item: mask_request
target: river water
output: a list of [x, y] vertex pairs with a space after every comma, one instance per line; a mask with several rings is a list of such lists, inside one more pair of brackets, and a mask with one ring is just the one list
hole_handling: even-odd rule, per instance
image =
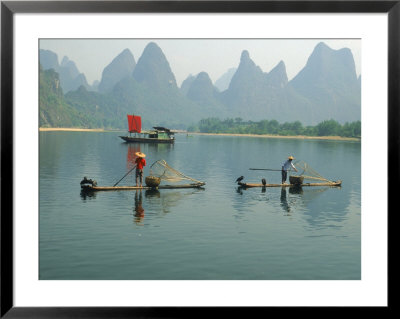
[[[40, 132], [39, 229], [39, 279], [111, 280], [361, 280], [361, 143], [345, 141], [260, 138], [256, 137], [212, 136], [177, 134], [174, 145], [128, 144], [123, 142], [115, 132]], [[100, 192], [89, 195], [81, 193], [79, 183], [84, 176], [95, 179], [99, 186], [113, 186], [130, 168], [136, 151], [145, 152], [147, 163], [143, 175], [149, 175], [149, 165], [163, 158], [170, 166], [195, 179], [207, 182], [203, 189], [161, 189], [157, 191], [122, 191]], [[242, 174], [245, 182], [260, 183], [262, 177], [269, 183], [280, 183], [280, 172], [248, 170], [251, 168], [279, 168], [288, 155], [303, 160], [327, 179], [344, 181], [341, 188], [310, 187], [299, 190], [272, 188], [239, 189], [234, 182]], [[134, 173], [121, 180], [120, 185], [134, 185]]]

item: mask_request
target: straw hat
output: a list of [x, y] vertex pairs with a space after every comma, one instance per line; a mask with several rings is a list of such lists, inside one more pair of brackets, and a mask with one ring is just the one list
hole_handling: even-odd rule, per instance
[[145, 154], [140, 152], [136, 152], [135, 155], [138, 157], [144, 158], [147, 156]]
[[289, 160], [293, 160], [295, 158], [293, 156], [289, 156], [288, 158]]

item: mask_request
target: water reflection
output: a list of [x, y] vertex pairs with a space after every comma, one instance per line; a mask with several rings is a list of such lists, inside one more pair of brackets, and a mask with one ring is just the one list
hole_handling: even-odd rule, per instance
[[174, 143], [150, 143], [146, 145], [148, 145], [148, 149], [151, 151], [161, 152], [165, 151], [169, 151], [169, 150], [173, 149], [174, 145]]
[[[236, 188], [236, 192], [241, 195], [243, 195], [243, 191], [249, 189], [254, 188], [252, 187], [248, 187], [244, 185], [241, 185]], [[267, 187], [262, 186], [261, 189], [261, 193], [266, 193], [266, 189]]]
[[348, 219], [345, 202], [338, 200], [342, 195], [339, 191], [343, 188], [337, 187], [281, 187], [280, 189], [274, 188], [261, 188], [261, 190], [254, 188], [236, 187], [235, 191], [239, 196], [235, 196], [234, 200], [232, 204], [236, 211], [242, 213], [248, 211], [251, 206], [259, 206], [261, 202], [265, 203], [267, 210], [271, 212], [283, 211], [284, 216], [292, 216], [295, 212], [310, 226], [314, 229], [319, 228], [340, 227], [343, 222]]
[[191, 195], [198, 193], [205, 190], [200, 188], [201, 189], [197, 189], [189, 191], [177, 191], [165, 190], [162, 192], [156, 189], [144, 190], [146, 191], [138, 190], [135, 191], [134, 204], [134, 220], [135, 224], [143, 226], [143, 222], [145, 218], [145, 210], [143, 206], [143, 194], [144, 192], [145, 205], [147, 212], [146, 214], [148, 221], [155, 217], [163, 216], [171, 212], [181, 201], [185, 203], [184, 198]]
[[[290, 205], [288, 201], [287, 189], [286, 187], [282, 187], [281, 190], [280, 200], [281, 202], [281, 206], [285, 212], [290, 213], [291, 211], [291, 205], [296, 205], [296, 202], [291, 200]], [[295, 186], [293, 187], [289, 187], [288, 192], [290, 194], [295, 195], [299, 195], [303, 194], [303, 188], [300, 186]]]
[[197, 188], [189, 191], [185, 190], [164, 190], [161, 192], [157, 190], [148, 190], [145, 194], [148, 205], [152, 207], [152, 211], [158, 212], [164, 215], [169, 213], [182, 202], [185, 202], [185, 197], [193, 195], [200, 192], [205, 190], [201, 188]]
[[349, 218], [348, 213], [345, 208], [347, 206], [346, 202], [342, 200], [340, 193], [341, 193], [341, 187], [327, 187], [325, 188], [315, 189], [311, 192], [307, 191], [303, 197], [303, 201], [308, 209], [304, 211], [303, 216], [309, 226], [313, 229], [321, 229], [342, 227], [344, 222]]
[[241, 195], [243, 195], [243, 187], [239, 186], [236, 188], [236, 192]]
[[281, 205], [285, 212], [290, 212], [290, 207], [287, 200], [287, 196], [286, 187], [282, 187], [281, 189], [281, 193], [280, 197]]
[[86, 200], [95, 199], [97, 195], [97, 192], [88, 190], [81, 190], [80, 195], [80, 196], [82, 200]]
[[281, 192], [281, 206], [284, 212], [298, 212], [300, 216], [312, 230], [342, 227], [344, 221], [348, 220], [348, 215], [345, 209], [342, 209], [346, 206], [345, 202], [338, 200], [342, 195], [339, 193], [342, 188], [334, 187], [308, 188], [289, 188], [288, 193], [283, 190]]
[[293, 187], [289, 187], [289, 194], [303, 194], [303, 187], [299, 186], [295, 186]]
[[159, 190], [157, 189], [150, 189], [145, 191], [145, 196], [146, 198], [150, 198], [154, 197], [156, 198], [160, 198], [161, 195]]
[[144, 213], [145, 211], [143, 207], [142, 206], [143, 198], [142, 194], [142, 190], [136, 190], [135, 192], [135, 196], [134, 205], [135, 203], [134, 209], [135, 213], [134, 214], [134, 220], [135, 224], [140, 225], [144, 225], [142, 224], [144, 217]]

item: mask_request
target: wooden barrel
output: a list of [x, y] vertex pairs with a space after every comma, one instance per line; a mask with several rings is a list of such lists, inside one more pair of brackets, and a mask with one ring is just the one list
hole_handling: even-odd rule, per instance
[[303, 183], [304, 179], [304, 177], [302, 176], [289, 176], [289, 180], [290, 184], [297, 185], [301, 185]]
[[152, 176], [147, 176], [145, 179], [145, 184], [149, 187], [158, 187], [161, 181], [162, 180], [158, 177]]

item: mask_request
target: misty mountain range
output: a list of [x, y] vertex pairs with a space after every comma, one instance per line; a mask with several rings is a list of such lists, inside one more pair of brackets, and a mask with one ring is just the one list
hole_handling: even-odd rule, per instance
[[88, 83], [84, 74], [79, 72], [78, 67], [77, 69], [76, 64], [67, 57], [63, 57], [60, 65], [58, 62], [58, 58], [57, 54], [49, 50], [40, 50], [40, 56], [39, 54], [40, 63], [44, 70], [52, 69], [59, 74], [61, 86], [62, 86], [64, 93], [77, 89], [82, 86], [89, 90], [95, 90], [95, 88], [92, 88]]
[[237, 66], [230, 69], [213, 84], [205, 70], [196, 75], [189, 75], [179, 88], [173, 72], [162, 50], [156, 43], [150, 41], [137, 61], [127, 48], [117, 56], [103, 70], [101, 80], [92, 86], [88, 84], [85, 77], [77, 68], [74, 62], [64, 57], [60, 65], [56, 54], [47, 50], [40, 50], [41, 79], [40, 84], [40, 126], [67, 126], [115, 128], [126, 128], [126, 114], [142, 115], [143, 126], [148, 128], [158, 125], [174, 128], [184, 128], [205, 118], [214, 117], [222, 119], [229, 118], [257, 121], [265, 119], [286, 122], [300, 121], [305, 125], [314, 125], [325, 120], [333, 119], [341, 123], [361, 120], [361, 79], [356, 74], [354, 59], [349, 49], [334, 50], [321, 42], [315, 47], [305, 66], [292, 80], [288, 81], [285, 64], [282, 60], [268, 74], [255, 64], [247, 50], [243, 51]]

